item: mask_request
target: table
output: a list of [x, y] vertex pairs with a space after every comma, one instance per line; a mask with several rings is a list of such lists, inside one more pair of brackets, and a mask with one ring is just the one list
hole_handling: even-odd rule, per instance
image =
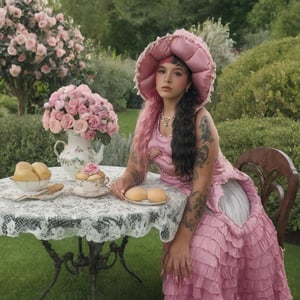
[[[125, 269], [128, 272], [138, 280], [141, 281], [137, 275], [130, 271], [125, 262], [124, 251], [129, 237], [144, 237], [153, 227], [158, 230], [161, 241], [166, 242], [171, 241], [174, 237], [183, 213], [187, 197], [172, 187], [161, 182], [158, 174], [149, 172], [143, 186], [147, 188], [155, 186], [162, 188], [168, 193], [169, 200], [165, 205], [151, 206], [143, 206], [119, 200], [109, 193], [97, 198], [88, 198], [75, 195], [72, 191], [76, 181], [69, 179], [69, 175], [60, 167], [49, 168], [52, 173], [51, 182], [59, 182], [64, 184], [64, 188], [61, 194], [52, 200], [28, 200], [17, 202], [8, 199], [6, 195], [21, 194], [10, 178], [0, 179], [0, 236], [16, 237], [23, 233], [30, 233], [43, 243], [45, 249], [54, 262], [55, 272], [51, 282], [39, 299], [44, 299], [47, 294], [56, 282], [63, 264], [70, 273], [75, 274], [83, 267], [88, 267], [90, 275], [90, 287], [91, 299], [97, 299], [96, 279], [99, 271], [112, 267], [118, 258]], [[70, 251], [59, 257], [52, 247], [50, 241], [63, 239], [74, 236], [78, 237], [78, 253], [77, 257]], [[123, 173], [124, 167], [108, 166], [101, 166], [101, 168], [112, 181]], [[83, 238], [87, 242], [89, 251], [88, 255], [83, 254], [82, 246]], [[102, 254], [102, 250], [105, 242], [109, 242], [109, 251]], [[120, 246], [114, 240], [122, 238]]]

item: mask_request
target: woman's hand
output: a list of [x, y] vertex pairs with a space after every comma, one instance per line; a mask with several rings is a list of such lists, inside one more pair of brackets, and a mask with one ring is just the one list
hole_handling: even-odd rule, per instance
[[127, 186], [126, 181], [124, 177], [120, 177], [112, 182], [110, 190], [116, 197], [122, 200], [126, 199], [124, 195], [128, 187]]
[[172, 276], [173, 280], [178, 284], [183, 283], [186, 278], [190, 278], [192, 275], [192, 267], [190, 253], [189, 244], [185, 241], [175, 238], [171, 243], [163, 258], [162, 275], [167, 276]]

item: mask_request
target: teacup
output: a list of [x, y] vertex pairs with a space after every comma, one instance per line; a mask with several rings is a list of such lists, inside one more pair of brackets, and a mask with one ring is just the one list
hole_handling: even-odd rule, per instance
[[99, 192], [102, 188], [106, 186], [109, 181], [109, 178], [107, 177], [103, 178], [94, 180], [81, 180], [77, 179], [76, 182], [77, 182], [77, 186], [82, 192], [91, 193]]

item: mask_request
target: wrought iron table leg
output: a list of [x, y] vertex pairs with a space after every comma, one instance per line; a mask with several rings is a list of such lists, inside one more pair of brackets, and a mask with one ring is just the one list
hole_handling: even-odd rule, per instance
[[57, 279], [61, 270], [61, 265], [65, 262], [73, 259], [73, 253], [69, 252], [68, 252], [64, 255], [61, 257], [59, 257], [55, 251], [53, 249], [51, 245], [48, 241], [44, 240], [42, 240], [42, 244], [43, 244], [50, 257], [52, 258], [54, 262], [55, 268], [54, 274], [52, 280], [47, 288], [44, 292], [39, 299], [41, 300], [44, 299], [56, 282]]
[[128, 269], [124, 255], [125, 248], [128, 242], [128, 236], [125, 236], [122, 240], [120, 247], [116, 242], [110, 242], [108, 252], [102, 253], [104, 242], [98, 243], [87, 241], [89, 252], [88, 257], [83, 253], [82, 244], [82, 238], [78, 237], [78, 249], [79, 251], [76, 259], [74, 259], [74, 255], [72, 252], [68, 252], [61, 256], [57, 254], [48, 241], [42, 240], [42, 242], [47, 252], [54, 262], [55, 270], [53, 278], [48, 287], [39, 299], [44, 299], [54, 285], [60, 273], [63, 262], [68, 272], [72, 274], [78, 274], [80, 268], [87, 266], [89, 267], [90, 279], [90, 294], [92, 300], [97, 300], [97, 276], [100, 270], [110, 269], [116, 262], [119, 256], [120, 261], [125, 270], [142, 284], [142, 280], [133, 272]]

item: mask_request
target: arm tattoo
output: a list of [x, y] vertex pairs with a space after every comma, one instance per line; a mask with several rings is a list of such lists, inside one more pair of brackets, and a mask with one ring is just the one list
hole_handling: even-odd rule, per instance
[[201, 119], [199, 127], [201, 129], [202, 133], [201, 140], [203, 143], [208, 142], [213, 142], [214, 140], [211, 135], [211, 131], [209, 121], [206, 115]]
[[198, 149], [196, 149], [196, 166], [201, 168], [204, 165], [208, 158], [209, 150], [209, 149], [207, 145], [203, 145]]
[[[140, 174], [140, 173], [134, 170], [130, 170], [129, 172], [133, 179], [136, 184], [142, 183], [143, 179]], [[130, 158], [129, 158], [132, 163], [137, 164], [138, 164], [138, 159], [136, 154], [135, 151], [131, 151], [130, 154]]]
[[133, 149], [130, 153], [130, 159], [133, 163], [137, 164], [138, 162], [137, 156], [134, 150]]
[[208, 196], [207, 194], [201, 194], [201, 193], [197, 191], [192, 194], [188, 199], [188, 201], [183, 215], [182, 224], [191, 231], [193, 231], [196, 227], [197, 226], [202, 215], [203, 209], [205, 207]]

